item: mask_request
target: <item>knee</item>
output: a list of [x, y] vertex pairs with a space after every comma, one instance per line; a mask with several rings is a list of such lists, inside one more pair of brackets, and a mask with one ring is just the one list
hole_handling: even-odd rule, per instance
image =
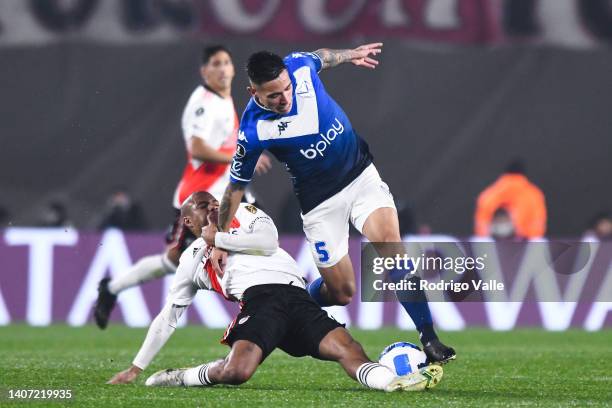
[[397, 230], [393, 228], [384, 228], [381, 232], [380, 238], [379, 242], [390, 243], [394, 243], [401, 242], [402, 240], [398, 230]]
[[330, 294], [333, 299], [335, 304], [343, 306], [350, 304], [353, 296], [355, 292], [355, 285], [350, 283], [345, 283], [339, 288], [329, 288]]
[[239, 385], [244, 383], [252, 377], [254, 370], [243, 366], [227, 365], [224, 369], [223, 375], [224, 379], [223, 383], [234, 385]]

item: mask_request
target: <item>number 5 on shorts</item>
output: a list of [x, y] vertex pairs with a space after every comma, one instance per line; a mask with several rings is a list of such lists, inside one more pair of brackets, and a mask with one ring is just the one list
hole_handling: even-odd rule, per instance
[[319, 262], [327, 262], [329, 259], [329, 254], [327, 250], [323, 248], [325, 248], [326, 243], [321, 241], [315, 243], [315, 247], [316, 251], [319, 256]]

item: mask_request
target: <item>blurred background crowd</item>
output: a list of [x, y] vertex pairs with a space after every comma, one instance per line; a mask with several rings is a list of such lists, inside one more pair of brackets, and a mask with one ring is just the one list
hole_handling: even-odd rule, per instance
[[[349, 48], [369, 40], [385, 42], [380, 66], [372, 72], [343, 68], [321, 74], [325, 85], [346, 110], [359, 134], [371, 145], [377, 167], [395, 195], [403, 234], [491, 235], [498, 238], [569, 237], [587, 236], [612, 240], [612, 114], [612, 3], [605, 0], [260, 0], [224, 1], [206, 0], [3, 0], [0, 4], [0, 175], [0, 227], [26, 226], [67, 227], [90, 230], [114, 227], [130, 231], [165, 229], [172, 214], [172, 196], [186, 160], [180, 120], [189, 93], [200, 83], [199, 62], [203, 45], [221, 43], [230, 48], [236, 69], [233, 91], [234, 103], [239, 116], [247, 103], [245, 62], [250, 53], [266, 48], [279, 54], [323, 48]], [[253, 189], [258, 202], [276, 221], [282, 233], [301, 233], [300, 212], [284, 167], [275, 160], [269, 173], [256, 178]]]

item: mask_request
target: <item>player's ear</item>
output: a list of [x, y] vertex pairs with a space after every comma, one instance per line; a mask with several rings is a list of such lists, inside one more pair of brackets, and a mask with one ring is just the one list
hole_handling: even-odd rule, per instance
[[248, 92], [250, 96], [255, 96], [256, 92], [255, 88], [254, 87], [249, 85], [248, 87], [247, 85], [247, 92]]

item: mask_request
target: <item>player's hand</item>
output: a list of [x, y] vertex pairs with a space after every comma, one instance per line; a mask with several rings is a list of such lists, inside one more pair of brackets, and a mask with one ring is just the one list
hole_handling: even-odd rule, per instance
[[128, 384], [133, 382], [139, 375], [143, 371], [139, 367], [132, 365], [131, 367], [125, 370], [118, 373], [109, 380], [106, 384], [114, 384], [112, 385], [121, 384]]
[[208, 215], [208, 221], [209, 221], [208, 225], [202, 228], [201, 236], [205, 241], [208, 245], [213, 246], [215, 245], [215, 237], [218, 230], [218, 226], [217, 225], [216, 220], [214, 220], [212, 215]]
[[215, 272], [219, 277], [222, 277], [224, 273], [224, 269], [227, 262], [227, 256], [228, 256], [227, 252], [221, 249], [214, 247], [209, 258]]
[[352, 50], [353, 55], [350, 62], [357, 66], [362, 66], [366, 68], [373, 69], [377, 66], [379, 62], [375, 59], [371, 58], [381, 53], [382, 49], [383, 43], [370, 43], [358, 47]]
[[255, 171], [257, 175], [259, 175], [264, 174], [268, 172], [272, 166], [272, 164], [271, 160], [268, 155], [262, 154], [259, 158], [255, 167]]

